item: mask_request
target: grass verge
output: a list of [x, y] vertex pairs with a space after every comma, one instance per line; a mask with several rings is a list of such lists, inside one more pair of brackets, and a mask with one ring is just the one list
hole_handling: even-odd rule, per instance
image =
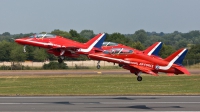
[[143, 76], [143, 81], [139, 82], [136, 80], [136, 76], [132, 75], [59, 75], [55, 76], [18, 76], [0, 77], [0, 95], [5, 96], [14, 96], [18, 95], [22, 96], [31, 95], [200, 95], [200, 76], [196, 75], [190, 76], [160, 76], [156, 77], [152, 76]]

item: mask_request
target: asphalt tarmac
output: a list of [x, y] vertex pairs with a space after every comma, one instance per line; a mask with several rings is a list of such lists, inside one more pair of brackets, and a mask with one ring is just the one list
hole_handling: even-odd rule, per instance
[[131, 74], [128, 70], [120, 69], [116, 70], [118, 69], [109, 70], [111, 69], [107, 70], [102, 70], [104, 69], [100, 70], [90, 69], [82, 70], [76, 69], [78, 70], [4, 70], [0, 71], [0, 76], [7, 76], [11, 75], [9, 76], [18, 75], [30, 75], [28, 76], [35, 75], [48, 75], [46, 76], [51, 75], [74, 75], [72, 74], [77, 75], [86, 75], [95, 74], [93, 75], [98, 74]]
[[[0, 76], [6, 76], [23, 75], [29, 75], [27, 76], [36, 75], [48, 75], [46, 76], [51, 75], [74, 75], [72, 74], [80, 75], [101, 74], [105, 75], [108, 74], [112, 75], [113, 74], [131, 74], [130, 71], [123, 69], [86, 69], [84, 70], [79, 69], [75, 70], [0, 70]], [[200, 74], [200, 69], [189, 69], [189, 72], [194, 75]], [[158, 74], [161, 75], [165, 75], [167, 74], [161, 73]]]
[[200, 111], [200, 96], [55, 96], [57, 97], [51, 96], [38, 96], [36, 97], [0, 97], [0, 111], [66, 111], [87, 111], [85, 112], [92, 111], [115, 111], [113, 112], [122, 111], [120, 112], [129, 111]]

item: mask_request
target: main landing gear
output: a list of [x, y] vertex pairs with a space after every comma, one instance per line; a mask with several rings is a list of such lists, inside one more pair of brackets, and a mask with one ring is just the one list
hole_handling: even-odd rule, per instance
[[120, 64], [119, 63], [119, 67], [122, 67], [124, 65]]
[[137, 81], [142, 81], [142, 77], [140, 76], [138, 76], [137, 79]]
[[100, 67], [100, 61], [98, 61], [97, 64], [97, 69], [100, 69], [101, 65]]
[[141, 72], [138, 72], [134, 74], [137, 76], [137, 81], [142, 81], [142, 77], [140, 75]]
[[63, 55], [65, 54], [65, 49], [60, 49], [60, 56], [58, 57], [58, 61], [59, 63], [63, 63], [64, 57]]
[[59, 58], [58, 56], [58, 61], [59, 63], [63, 63], [64, 58], [65, 57], [61, 56]]

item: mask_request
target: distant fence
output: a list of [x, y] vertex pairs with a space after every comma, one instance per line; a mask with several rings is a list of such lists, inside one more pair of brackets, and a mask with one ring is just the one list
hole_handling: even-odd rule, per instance
[[[98, 61], [88, 60], [90, 61], [65, 61], [64, 63], [68, 64], [66, 65], [70, 67], [79, 66], [90, 66], [88, 67], [96, 66]], [[41, 67], [45, 64], [48, 64], [49, 62], [50, 61], [46, 62], [38, 62], [27, 61], [23, 62], [20, 62], [20, 64], [24, 66], [35, 67]], [[100, 65], [103, 66], [112, 66], [115, 64], [108, 62], [104, 61], [100, 61]], [[0, 66], [10, 66], [13, 64], [10, 62], [0, 62]], [[115, 66], [117, 66], [116, 64]]]
[[200, 60], [196, 59], [186, 59], [188, 60], [183, 60], [183, 65], [189, 68], [200, 68]]
[[[65, 61], [64, 63], [68, 64], [66, 65], [70, 67], [79, 66], [86, 66], [91, 67], [96, 66], [98, 61], [90, 60], [86, 61]], [[200, 60], [194, 59], [188, 59], [190, 60], [185, 60], [183, 61], [183, 65], [189, 68], [200, 68]], [[49, 62], [50, 61], [44, 62], [38, 62], [27, 61], [23, 62], [20, 62], [20, 64], [24, 66], [35, 67], [41, 67], [45, 64], [48, 64]], [[114, 65], [113, 63], [104, 61], [100, 61], [100, 65], [103, 67], [104, 66], [118, 66], [118, 64], [116, 64]], [[0, 66], [10, 66], [13, 64], [10, 62], [0, 62]]]

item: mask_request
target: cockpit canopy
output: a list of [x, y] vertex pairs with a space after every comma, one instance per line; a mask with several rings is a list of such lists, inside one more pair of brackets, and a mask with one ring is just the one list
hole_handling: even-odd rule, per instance
[[35, 34], [29, 37], [32, 38], [55, 38], [56, 36], [57, 35], [49, 34]]
[[132, 54], [133, 52], [134, 51], [126, 48], [115, 48], [108, 50], [104, 50], [103, 53], [108, 54]]
[[103, 45], [101, 46], [117, 46], [118, 44], [119, 43], [109, 42], [103, 42]]

